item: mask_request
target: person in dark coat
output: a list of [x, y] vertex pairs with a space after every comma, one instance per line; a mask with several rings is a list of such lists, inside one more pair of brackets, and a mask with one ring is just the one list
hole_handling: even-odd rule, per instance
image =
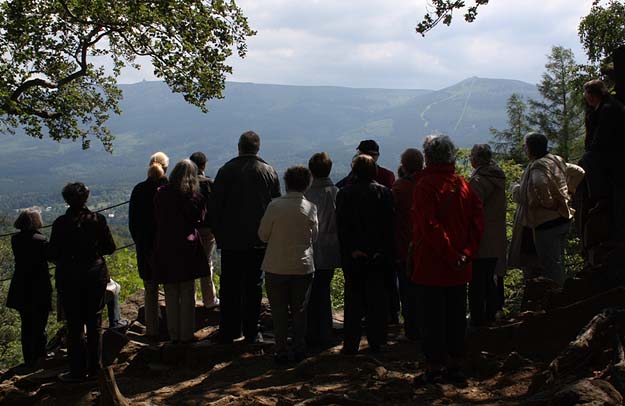
[[164, 283], [168, 331], [172, 343], [194, 341], [195, 323], [195, 279], [207, 276], [209, 272], [208, 260], [202, 245], [199, 229], [205, 214], [205, 201], [199, 190], [197, 167], [192, 161], [185, 159], [178, 163], [172, 171], [168, 184], [158, 189], [154, 202], [157, 229], [152, 260], [154, 279], [159, 285]]
[[38, 231], [42, 226], [42, 221], [40, 213], [31, 209], [27, 209], [19, 214], [13, 226], [21, 231], [11, 237], [11, 243], [15, 261], [15, 271], [13, 275], [7, 297], [7, 307], [12, 308], [19, 311], [21, 322], [21, 338], [23, 358], [27, 368], [34, 368], [38, 361], [45, 358], [47, 337], [45, 332], [49, 313], [51, 309], [51, 296], [52, 290], [46, 255], [48, 243], [47, 238]]
[[354, 182], [340, 190], [337, 196], [337, 214], [338, 234], [341, 251], [341, 259], [345, 280], [344, 337], [342, 352], [346, 354], [354, 354], [358, 352], [361, 335], [361, 321], [364, 315], [366, 321], [366, 334], [370, 350], [377, 352], [386, 344], [387, 334], [388, 299], [387, 292], [384, 286], [389, 271], [393, 265], [393, 220], [394, 210], [391, 190], [375, 182], [376, 168], [375, 160], [367, 155], [359, 155], [352, 161], [352, 172], [356, 178]]
[[586, 176], [591, 202], [596, 205], [591, 210], [607, 210], [610, 214], [611, 240], [624, 242], [625, 238], [625, 177], [622, 173], [622, 167], [620, 155], [625, 148], [625, 107], [621, 102], [611, 95], [602, 80], [591, 80], [584, 85], [584, 96], [590, 110], [588, 120], [586, 142], [585, 141], [586, 151], [582, 159], [582, 166], [586, 171]]
[[[212, 309], [219, 306], [219, 302], [213, 280], [213, 266], [212, 257], [215, 247], [216, 242], [212, 229], [212, 213], [207, 210], [204, 219], [199, 229], [204, 250], [209, 261], [209, 275], [200, 279], [200, 285], [202, 297], [202, 301], [205, 308]], [[207, 159], [204, 153], [200, 152], [195, 152], [189, 158], [198, 168], [198, 176], [200, 188], [200, 192], [203, 196], [205, 200], [207, 209], [209, 204], [214, 182], [212, 178], [206, 176], [205, 173]]]
[[249, 131], [241, 135], [238, 144], [239, 156], [226, 163], [218, 172], [215, 179], [211, 201], [212, 213], [215, 219], [213, 230], [217, 241], [217, 245], [221, 250], [220, 302], [220, 331], [219, 340], [223, 343], [230, 343], [243, 334], [247, 343], [254, 343], [262, 340], [262, 334], [259, 330], [259, 321], [261, 305], [263, 274], [261, 266], [265, 254], [266, 244], [262, 242], [257, 234], [261, 219], [272, 199], [280, 196], [280, 185], [276, 171], [257, 155], [260, 148], [260, 138], [256, 133]]
[[[376, 163], [376, 174], [374, 179], [377, 183], [390, 189], [392, 188], [395, 182], [395, 176], [393, 172], [377, 164], [380, 155], [379, 146], [375, 140], [362, 140], [357, 147], [358, 154], [367, 155], [373, 158]], [[387, 295], [389, 302], [389, 321], [393, 324], [399, 323], [400, 300], [399, 295], [398, 276], [395, 269], [393, 268], [386, 272], [387, 277], [385, 284], [387, 291]], [[352, 171], [343, 179], [338, 182], [336, 186], [340, 189], [354, 182], [356, 178]]]
[[129, 229], [136, 246], [137, 266], [144, 285], [144, 303], [146, 336], [152, 339], [157, 339], [159, 334], [158, 319], [159, 321], [158, 285], [155, 281], [150, 261], [153, 249], [157, 226], [154, 211], [154, 198], [158, 188], [166, 184], [168, 180], [165, 176], [170, 159], [162, 152], [157, 152], [150, 157], [148, 175], [146, 180], [138, 184], [133, 188], [130, 199], [128, 217]]
[[404, 324], [404, 335], [411, 340], [421, 339], [421, 327], [422, 317], [420, 313], [421, 307], [418, 302], [417, 287], [410, 280], [410, 276], [406, 273], [408, 250], [412, 235], [411, 211], [412, 207], [415, 187], [420, 174], [423, 169], [424, 159], [422, 154], [418, 149], [410, 148], [401, 153], [401, 170], [403, 174], [395, 183], [392, 189], [395, 205], [395, 250], [396, 272], [399, 282], [399, 289], [401, 304], [401, 308]]
[[[53, 223], [49, 247], [50, 258], [56, 263], [56, 287], [66, 316], [68, 335], [68, 352], [70, 368], [69, 372], [59, 375], [59, 379], [66, 382], [76, 382], [84, 380], [86, 376], [93, 377], [101, 367], [101, 311], [104, 305], [105, 291], [110, 278], [103, 255], [111, 255], [115, 250], [115, 244], [104, 216], [90, 211], [86, 205], [89, 195], [89, 189], [82, 183], [70, 183], [63, 188], [62, 194], [65, 201], [69, 206], [65, 214], [57, 218]], [[83, 332], [86, 326], [87, 333], [86, 349], [83, 339]]]

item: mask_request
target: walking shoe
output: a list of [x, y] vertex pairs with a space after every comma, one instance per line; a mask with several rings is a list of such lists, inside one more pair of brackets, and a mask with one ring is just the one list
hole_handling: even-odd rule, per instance
[[354, 355], [358, 354], [358, 350], [357, 348], [353, 348], [347, 347], [344, 346], [340, 351], [341, 354], [346, 355]]
[[255, 336], [251, 337], [245, 337], [245, 342], [248, 344], [259, 344], [264, 343], [264, 339], [262, 333], [260, 332], [258, 332]]
[[447, 381], [455, 386], [463, 388], [468, 386], [467, 378], [465, 374], [458, 368], [449, 368], [445, 374], [445, 379]]

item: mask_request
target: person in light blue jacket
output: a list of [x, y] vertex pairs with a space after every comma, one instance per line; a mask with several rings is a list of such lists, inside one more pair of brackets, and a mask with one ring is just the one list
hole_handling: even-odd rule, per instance
[[310, 159], [308, 165], [313, 177], [312, 185], [305, 195], [308, 200], [316, 205], [319, 225], [319, 234], [314, 246], [314, 255], [315, 271], [308, 308], [307, 345], [322, 347], [333, 344], [333, 330], [331, 294], [331, 284], [335, 269], [340, 267], [340, 252], [336, 222], [336, 197], [339, 190], [329, 177], [332, 167], [332, 162], [327, 152], [320, 152], [313, 155]]

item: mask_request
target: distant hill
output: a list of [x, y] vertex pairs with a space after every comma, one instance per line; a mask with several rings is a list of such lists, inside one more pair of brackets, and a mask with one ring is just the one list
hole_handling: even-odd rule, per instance
[[506, 123], [505, 101], [514, 92], [531, 97], [538, 97], [535, 85], [517, 81], [474, 77], [442, 90], [407, 90], [288, 86], [228, 82], [224, 99], [209, 102], [210, 113], [204, 114], [175, 94], [162, 82], [144, 82], [123, 86], [122, 116], [113, 116], [107, 125], [116, 136], [113, 155], [105, 153], [94, 139], [91, 150], [83, 151], [77, 143], [32, 139], [22, 135], [0, 135], [0, 194], [58, 191], [66, 181], [79, 180], [98, 185], [134, 184], [144, 177], [147, 159], [151, 153], [161, 149], [169, 154], [173, 163], [197, 150], [205, 152], [209, 159], [208, 173], [214, 176], [215, 170], [236, 153], [236, 140], [244, 130], [253, 129], [262, 137], [261, 155], [281, 171], [289, 165], [306, 162], [312, 153], [324, 150], [330, 153], [335, 163], [335, 174], [345, 173], [359, 139], [374, 138], [381, 144], [381, 163], [395, 170], [399, 154], [405, 147], [420, 146], [425, 135], [436, 132], [448, 133], [461, 147], [489, 140], [489, 127], [504, 127]]

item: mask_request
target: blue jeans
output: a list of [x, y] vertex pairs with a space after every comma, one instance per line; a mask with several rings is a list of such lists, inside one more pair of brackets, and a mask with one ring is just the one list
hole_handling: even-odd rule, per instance
[[541, 266], [542, 270], [542, 276], [553, 280], [562, 286], [565, 280], [564, 261], [564, 253], [568, 235], [570, 228], [570, 222], [546, 229], [534, 229], [534, 242]]

